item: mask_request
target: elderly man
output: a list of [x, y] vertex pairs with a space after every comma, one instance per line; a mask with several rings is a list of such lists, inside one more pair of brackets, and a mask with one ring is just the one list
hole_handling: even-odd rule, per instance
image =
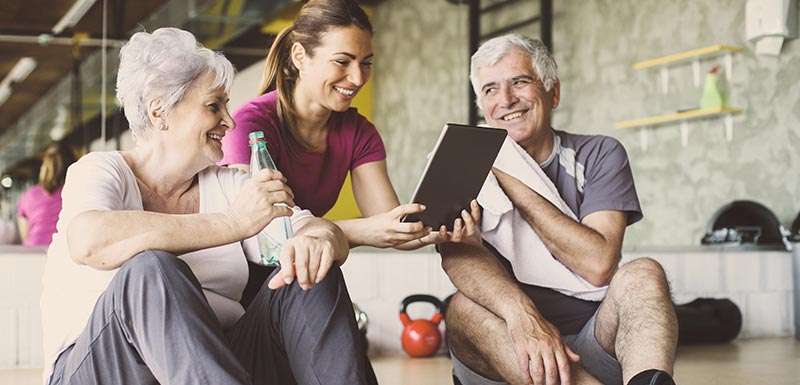
[[487, 186], [494, 185], [502, 200], [511, 200], [506, 208], [483, 190], [478, 200], [484, 210], [480, 226], [483, 242], [441, 245], [442, 266], [458, 290], [447, 311], [447, 322], [454, 367], [454, 381], [463, 385], [500, 383], [549, 385], [560, 384], [674, 384], [672, 377], [677, 336], [677, 323], [665, 274], [660, 265], [651, 259], [641, 259], [619, 266], [625, 227], [643, 218], [625, 150], [620, 143], [611, 137], [575, 135], [551, 127], [551, 114], [560, 102], [560, 88], [555, 60], [541, 41], [514, 33], [487, 41], [472, 57], [471, 80], [488, 124], [505, 129], [518, 146], [511, 144], [512, 155], [521, 158], [529, 174], [525, 179], [495, 168]]

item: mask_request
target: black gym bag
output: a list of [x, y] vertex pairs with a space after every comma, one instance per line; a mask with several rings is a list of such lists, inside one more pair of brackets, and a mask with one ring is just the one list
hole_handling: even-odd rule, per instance
[[686, 304], [675, 306], [679, 329], [679, 336], [678, 341], [679, 345], [725, 343], [735, 339], [741, 330], [742, 324], [742, 313], [736, 304], [729, 299], [699, 298]]

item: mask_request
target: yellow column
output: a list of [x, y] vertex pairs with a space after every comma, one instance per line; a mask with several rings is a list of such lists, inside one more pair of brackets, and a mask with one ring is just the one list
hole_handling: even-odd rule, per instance
[[[357, 206], [353, 192], [350, 173], [348, 174], [336, 203], [324, 217], [325, 218], [331, 220], [349, 219], [361, 217], [361, 213]], [[373, 92], [372, 81], [368, 81], [361, 89], [351, 105], [358, 109], [359, 113], [366, 117], [368, 120], [372, 121], [372, 102]], [[371, 7], [361, 6], [371, 18]]]
[[[356, 203], [353, 192], [350, 174], [348, 173], [340, 194], [335, 204], [323, 218], [331, 220], [349, 219], [361, 217], [361, 213]], [[297, 4], [289, 6], [278, 15], [263, 25], [261, 29], [263, 33], [276, 35], [284, 28], [290, 26], [293, 22], [303, 3], [297, 3]], [[352, 106], [358, 109], [359, 113], [363, 115], [372, 122], [372, 83], [368, 82], [359, 92], [359, 93], [353, 101]], [[370, 7], [362, 6], [366, 13], [371, 16], [372, 11]]]

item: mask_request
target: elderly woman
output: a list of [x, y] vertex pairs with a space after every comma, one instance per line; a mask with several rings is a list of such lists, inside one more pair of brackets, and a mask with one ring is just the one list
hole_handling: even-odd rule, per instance
[[[90, 153], [70, 167], [63, 190], [63, 208], [48, 256], [42, 301], [46, 361], [45, 384], [249, 384], [254, 383], [365, 384], [365, 356], [352, 313], [352, 306], [339, 267], [349, 254], [346, 238], [336, 226], [294, 206], [293, 197], [281, 173], [266, 170], [249, 180], [243, 172], [213, 165], [223, 157], [220, 140], [234, 125], [226, 106], [233, 75], [232, 64], [221, 55], [200, 46], [189, 32], [164, 27], [152, 33], [138, 32], [122, 49], [117, 89], [136, 143], [132, 151]], [[277, 217], [290, 216], [296, 233], [282, 247], [281, 264], [245, 311], [239, 301], [248, 278], [247, 260], [259, 261], [255, 234]]]

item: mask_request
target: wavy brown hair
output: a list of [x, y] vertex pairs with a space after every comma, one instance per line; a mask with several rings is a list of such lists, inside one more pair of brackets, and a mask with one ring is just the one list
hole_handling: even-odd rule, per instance
[[[261, 95], [277, 89], [277, 107], [279, 123], [289, 139], [289, 144], [300, 148], [309, 149], [296, 134], [296, 108], [294, 104], [293, 95], [299, 72], [293, 63], [290, 56], [293, 43], [300, 43], [306, 51], [309, 57], [313, 57], [315, 49], [321, 44], [323, 34], [334, 28], [355, 26], [372, 34], [372, 25], [367, 15], [354, 0], [311, 0], [301, 8], [293, 24], [280, 32], [275, 39], [267, 55], [262, 84], [257, 94]], [[290, 153], [294, 152], [289, 148]]]
[[45, 150], [39, 174], [39, 185], [46, 191], [48, 195], [51, 194], [60, 187], [64, 185], [68, 166], [75, 162], [76, 158], [72, 150], [67, 145], [57, 142], [48, 146]]

